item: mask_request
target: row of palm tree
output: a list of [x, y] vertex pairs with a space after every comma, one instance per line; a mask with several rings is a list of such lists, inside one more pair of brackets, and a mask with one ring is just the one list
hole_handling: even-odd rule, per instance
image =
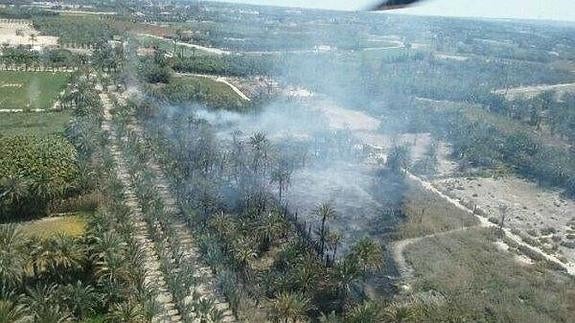
[[125, 128], [130, 119], [120, 113], [116, 119], [118, 126], [118, 133], [124, 133], [125, 137], [119, 137], [120, 143], [123, 149], [124, 155], [135, 191], [140, 203], [143, 215], [149, 232], [157, 250], [160, 262], [160, 268], [165, 278], [169, 289], [174, 297], [174, 301], [183, 321], [220, 322], [223, 318], [223, 312], [215, 307], [215, 300], [209, 295], [202, 295], [197, 292], [199, 285], [203, 283], [201, 275], [197, 271], [195, 266], [186, 255], [189, 251], [185, 250], [175, 229], [174, 217], [176, 216], [173, 212], [167, 209], [163, 201], [155, 188], [155, 176], [149, 169], [149, 153], [136, 134]]

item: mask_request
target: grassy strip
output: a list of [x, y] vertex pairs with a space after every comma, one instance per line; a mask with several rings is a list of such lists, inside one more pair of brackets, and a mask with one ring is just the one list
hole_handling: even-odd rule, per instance
[[199, 102], [213, 108], [237, 111], [245, 110], [249, 107], [249, 103], [245, 101], [227, 85], [204, 77], [187, 76], [175, 78], [168, 84], [164, 85], [152, 85], [149, 89], [156, 97], [174, 104], [190, 104]]
[[516, 262], [510, 254], [501, 250], [494, 244], [495, 232], [489, 229], [478, 229], [425, 240], [411, 245], [406, 252], [407, 259], [415, 269], [416, 275], [414, 286], [414, 293], [438, 292], [449, 306], [450, 311], [436, 310], [427, 311], [427, 321], [443, 321], [449, 318], [458, 320], [520, 322], [567, 322], [572, 316], [575, 282], [572, 278], [547, 270], [543, 265], [523, 266]]
[[446, 203], [441, 197], [434, 193], [426, 190], [418, 183], [407, 179], [408, 187], [403, 204], [403, 211], [406, 217], [406, 221], [400, 226], [398, 233], [400, 239], [404, 239], [411, 238], [473, 226], [480, 222], [471, 215], [450, 203]]
[[20, 224], [22, 230], [25, 235], [42, 239], [46, 239], [59, 234], [68, 235], [68, 236], [77, 237], [81, 236], [85, 232], [86, 226], [86, 217], [90, 216], [90, 214], [84, 213], [78, 213], [78, 214], [59, 217], [51, 217], [36, 221], [24, 222]]

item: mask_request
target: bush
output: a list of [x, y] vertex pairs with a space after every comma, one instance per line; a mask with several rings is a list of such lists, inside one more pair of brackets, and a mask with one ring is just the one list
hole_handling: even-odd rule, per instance
[[547, 227], [543, 229], [541, 229], [541, 235], [549, 235], [555, 233], [556, 233], [557, 230], [555, 228], [551, 227]]
[[573, 177], [570, 177], [568, 181], [567, 181], [565, 194], [569, 197], [574, 198], [575, 198], [575, 176], [571, 176]]
[[143, 77], [146, 82], [151, 83], [169, 83], [171, 78], [171, 73], [170, 69], [166, 67], [162, 67], [155, 64], [150, 64], [150, 65], [143, 67], [141, 71]]

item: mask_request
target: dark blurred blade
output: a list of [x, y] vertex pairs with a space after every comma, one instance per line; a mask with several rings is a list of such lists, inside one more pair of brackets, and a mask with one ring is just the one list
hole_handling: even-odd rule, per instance
[[376, 11], [387, 10], [400, 9], [416, 3], [421, 2], [421, 0], [386, 0], [374, 6], [369, 10]]

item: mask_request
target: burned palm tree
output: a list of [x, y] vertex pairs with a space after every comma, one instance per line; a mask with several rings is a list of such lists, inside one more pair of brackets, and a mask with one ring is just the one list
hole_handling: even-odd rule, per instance
[[252, 170], [256, 175], [261, 171], [268, 156], [269, 150], [269, 141], [264, 133], [258, 132], [250, 137], [249, 142], [252, 149]]
[[282, 202], [282, 193], [289, 187], [292, 173], [292, 169], [284, 162], [280, 162], [276, 169], [273, 170], [271, 174], [271, 182], [277, 184], [278, 188], [279, 196], [279, 201]]
[[337, 251], [342, 239], [342, 235], [340, 233], [336, 232], [329, 232], [326, 236], [326, 243], [328, 247], [328, 248], [332, 250], [331, 262], [334, 263], [337, 255]]
[[320, 237], [320, 254], [323, 255], [324, 253], [326, 233], [326, 226], [327, 220], [332, 219], [336, 217], [336, 212], [333, 206], [330, 202], [324, 202], [319, 205], [314, 211], [315, 215], [321, 219], [321, 225], [319, 233]]

